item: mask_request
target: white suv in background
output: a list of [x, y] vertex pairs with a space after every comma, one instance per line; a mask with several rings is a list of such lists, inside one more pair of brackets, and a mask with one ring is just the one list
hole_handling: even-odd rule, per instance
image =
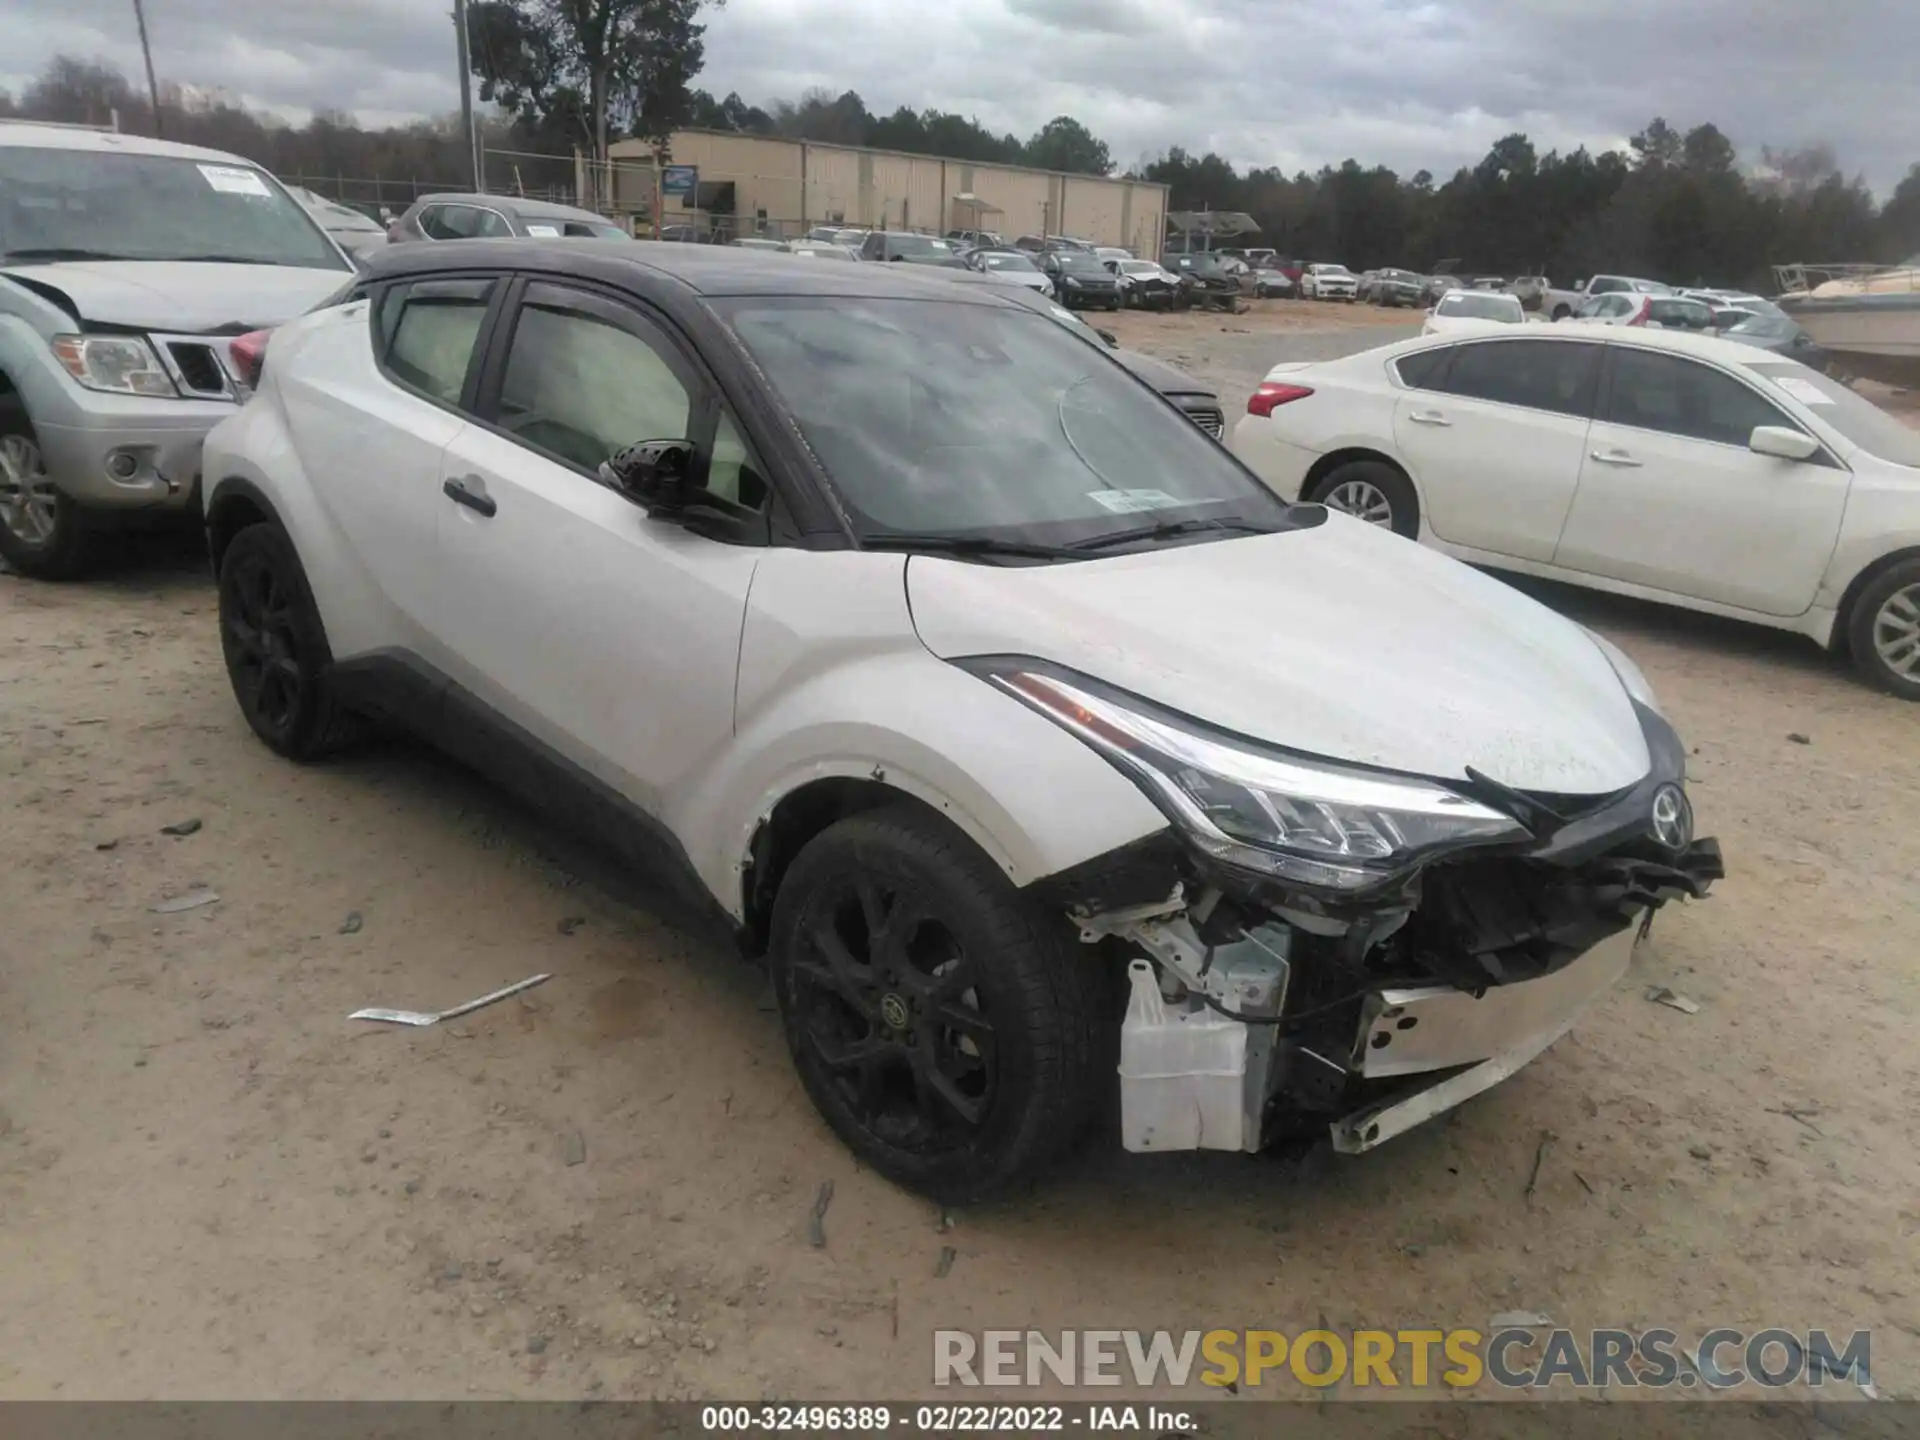
[[1344, 265], [1328, 263], [1311, 263], [1304, 268], [1300, 284], [1301, 297], [1308, 299], [1353, 301], [1357, 296], [1358, 280]]

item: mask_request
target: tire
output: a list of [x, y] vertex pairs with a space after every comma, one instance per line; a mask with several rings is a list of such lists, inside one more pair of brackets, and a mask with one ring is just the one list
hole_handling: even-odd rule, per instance
[[1340, 465], [1316, 482], [1305, 498], [1369, 521], [1409, 539], [1418, 539], [1420, 515], [1417, 495], [1404, 473], [1388, 462], [1376, 460], [1353, 460]]
[[1552, 311], [1551, 318], [1552, 322], [1559, 322], [1568, 318], [1572, 313], [1571, 308], [1563, 305], [1557, 307]]
[[1894, 563], [1874, 579], [1858, 596], [1847, 618], [1847, 638], [1852, 661], [1863, 677], [1877, 687], [1904, 700], [1920, 702], [1920, 557]]
[[[865, 812], [834, 823], [804, 847], [783, 879], [771, 921], [770, 968], [788, 1045], [804, 1088], [830, 1126], [860, 1159], [900, 1185], [947, 1204], [973, 1203], [1018, 1189], [1063, 1154], [1080, 1138], [1100, 1089], [1099, 1028], [1106, 1014], [1094, 961], [1063, 924], [1036, 907], [958, 830], [938, 816], [903, 807]], [[922, 1018], [936, 1005], [940, 1014], [966, 1023], [935, 1027]]]
[[253, 731], [275, 753], [295, 761], [315, 761], [344, 747], [360, 734], [360, 720], [337, 701], [332, 690], [330, 649], [302, 567], [290, 538], [276, 524], [260, 523], [244, 528], [231, 540], [222, 558], [218, 580], [218, 609], [223, 654], [236, 700]]
[[51, 484], [35, 431], [21, 404], [0, 400], [0, 555], [14, 571], [31, 578], [53, 581], [76, 578], [84, 572], [90, 549], [90, 536], [82, 508]]

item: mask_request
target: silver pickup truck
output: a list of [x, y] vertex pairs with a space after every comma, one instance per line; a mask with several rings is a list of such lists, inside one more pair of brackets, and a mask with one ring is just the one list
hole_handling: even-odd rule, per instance
[[187, 512], [196, 502], [201, 444], [207, 432], [244, 402], [249, 389], [231, 351], [234, 340], [300, 315], [353, 279], [354, 267], [342, 250], [278, 182], [249, 161], [219, 152], [82, 127], [0, 121], [0, 558], [22, 574], [54, 580], [79, 574], [97, 530]]

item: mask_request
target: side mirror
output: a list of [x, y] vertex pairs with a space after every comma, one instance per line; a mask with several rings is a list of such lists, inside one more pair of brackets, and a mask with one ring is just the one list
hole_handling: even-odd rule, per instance
[[1109, 348], [1118, 348], [1119, 342], [1117, 338], [1111, 331], [1100, 329], [1097, 334]]
[[1758, 454], [1793, 461], [1804, 461], [1816, 454], [1820, 447], [1818, 441], [1803, 432], [1782, 426], [1763, 426], [1754, 428], [1749, 439], [1749, 449]]
[[683, 439], [661, 439], [638, 442], [617, 452], [600, 466], [600, 477], [613, 488], [644, 506], [649, 514], [678, 512], [688, 504], [692, 451]]

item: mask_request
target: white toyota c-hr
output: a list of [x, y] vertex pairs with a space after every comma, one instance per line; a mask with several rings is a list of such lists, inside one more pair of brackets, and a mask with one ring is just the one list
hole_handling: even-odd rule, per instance
[[260, 739], [295, 760], [322, 756], [369, 718], [411, 727], [640, 863], [660, 865], [769, 965], [790, 1048], [808, 1093], [845, 1142], [887, 1175], [944, 1200], [977, 1199], [1033, 1176], [1115, 1095], [1128, 1148], [1249, 1150], [1316, 1128], [1343, 1151], [1363, 1151], [1497, 1082], [1547, 1046], [1620, 976], [1637, 930], [1663, 901], [1702, 894], [1722, 870], [1716, 843], [1694, 837], [1681, 745], [1633, 663], [1608, 644], [1471, 568], [1319, 506], [1288, 506], [1099, 345], [1002, 294], [888, 266], [825, 267], [719, 247], [476, 240], [386, 252], [338, 301], [273, 333], [253, 401], [207, 442], [205, 471], [222, 640], [237, 700]]

